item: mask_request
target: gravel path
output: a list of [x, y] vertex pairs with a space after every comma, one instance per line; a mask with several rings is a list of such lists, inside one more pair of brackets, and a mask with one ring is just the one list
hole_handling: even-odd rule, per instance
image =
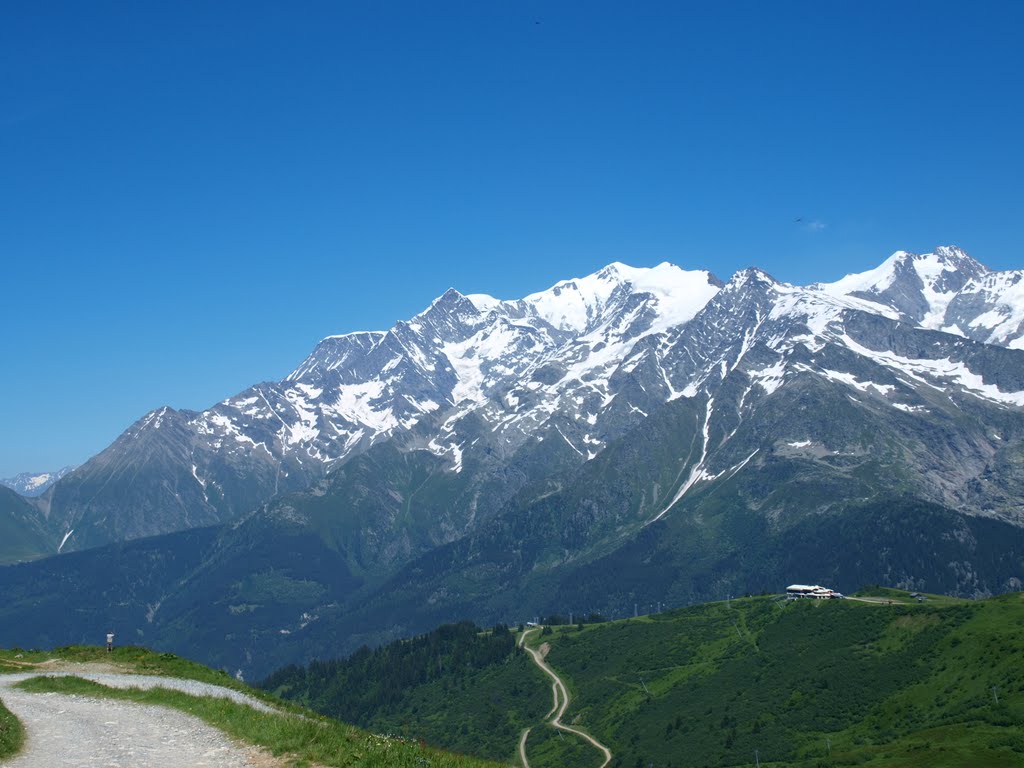
[[[207, 766], [223, 768], [252, 768], [267, 764], [255, 749], [238, 746], [221, 732], [198, 719], [177, 710], [131, 702], [52, 693], [28, 693], [9, 686], [34, 674], [0, 675], [0, 699], [24, 724], [28, 736], [26, 747], [18, 757], [0, 764], [5, 768], [57, 768], [65, 765], [74, 768], [199, 768]], [[147, 676], [77, 672], [79, 676], [113, 687], [165, 687], [200, 696], [222, 696], [266, 710], [272, 709], [258, 700], [232, 690], [193, 681]]]
[[159, 687], [183, 692], [192, 695], [226, 698], [236, 702], [247, 705], [264, 712], [280, 712], [277, 709], [252, 696], [227, 688], [207, 683], [184, 679], [145, 675], [78, 672], [68, 672], [73, 675], [110, 687], [126, 689], [133, 688], [149, 689]]

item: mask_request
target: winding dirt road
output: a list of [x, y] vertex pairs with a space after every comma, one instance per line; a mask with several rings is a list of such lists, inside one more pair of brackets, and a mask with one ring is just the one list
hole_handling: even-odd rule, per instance
[[[562, 723], [561, 719], [569, 707], [570, 699], [567, 688], [562, 680], [544, 660], [544, 655], [541, 650], [536, 650], [526, 645], [526, 637], [532, 632], [540, 631], [540, 628], [524, 631], [520, 638], [519, 646], [528, 652], [536, 665], [552, 679], [553, 707], [545, 717], [546, 722], [559, 730], [573, 734], [585, 740], [602, 753], [604, 760], [598, 768], [605, 768], [611, 761], [613, 756], [611, 750], [584, 731]], [[529, 729], [522, 734], [519, 745], [519, 754], [524, 768], [529, 768], [525, 750]]]

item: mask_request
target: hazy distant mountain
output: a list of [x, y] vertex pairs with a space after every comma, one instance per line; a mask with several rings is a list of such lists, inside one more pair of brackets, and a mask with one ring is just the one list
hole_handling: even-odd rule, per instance
[[67, 466], [55, 472], [33, 473], [29, 472], [21, 473], [12, 478], [0, 479], [0, 484], [12, 489], [23, 496], [30, 497], [39, 496], [56, 482], [74, 470], [74, 466]]
[[36, 509], [30, 505], [26, 499], [7, 487], [0, 487], [0, 565], [26, 560], [55, 552], [57, 547], [51, 547], [42, 525], [42, 521]]

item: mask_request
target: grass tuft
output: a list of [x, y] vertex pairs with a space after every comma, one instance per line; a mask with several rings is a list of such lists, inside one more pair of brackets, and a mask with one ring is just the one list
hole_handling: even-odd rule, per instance
[[25, 736], [23, 727], [19, 720], [0, 703], [0, 761], [17, 753], [23, 745]]

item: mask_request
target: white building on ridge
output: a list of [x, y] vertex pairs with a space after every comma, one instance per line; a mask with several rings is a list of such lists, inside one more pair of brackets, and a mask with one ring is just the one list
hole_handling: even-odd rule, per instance
[[800, 599], [804, 598], [817, 599], [828, 599], [843, 598], [842, 593], [817, 585], [810, 585], [794, 584], [787, 587], [786, 592], [788, 599]]

